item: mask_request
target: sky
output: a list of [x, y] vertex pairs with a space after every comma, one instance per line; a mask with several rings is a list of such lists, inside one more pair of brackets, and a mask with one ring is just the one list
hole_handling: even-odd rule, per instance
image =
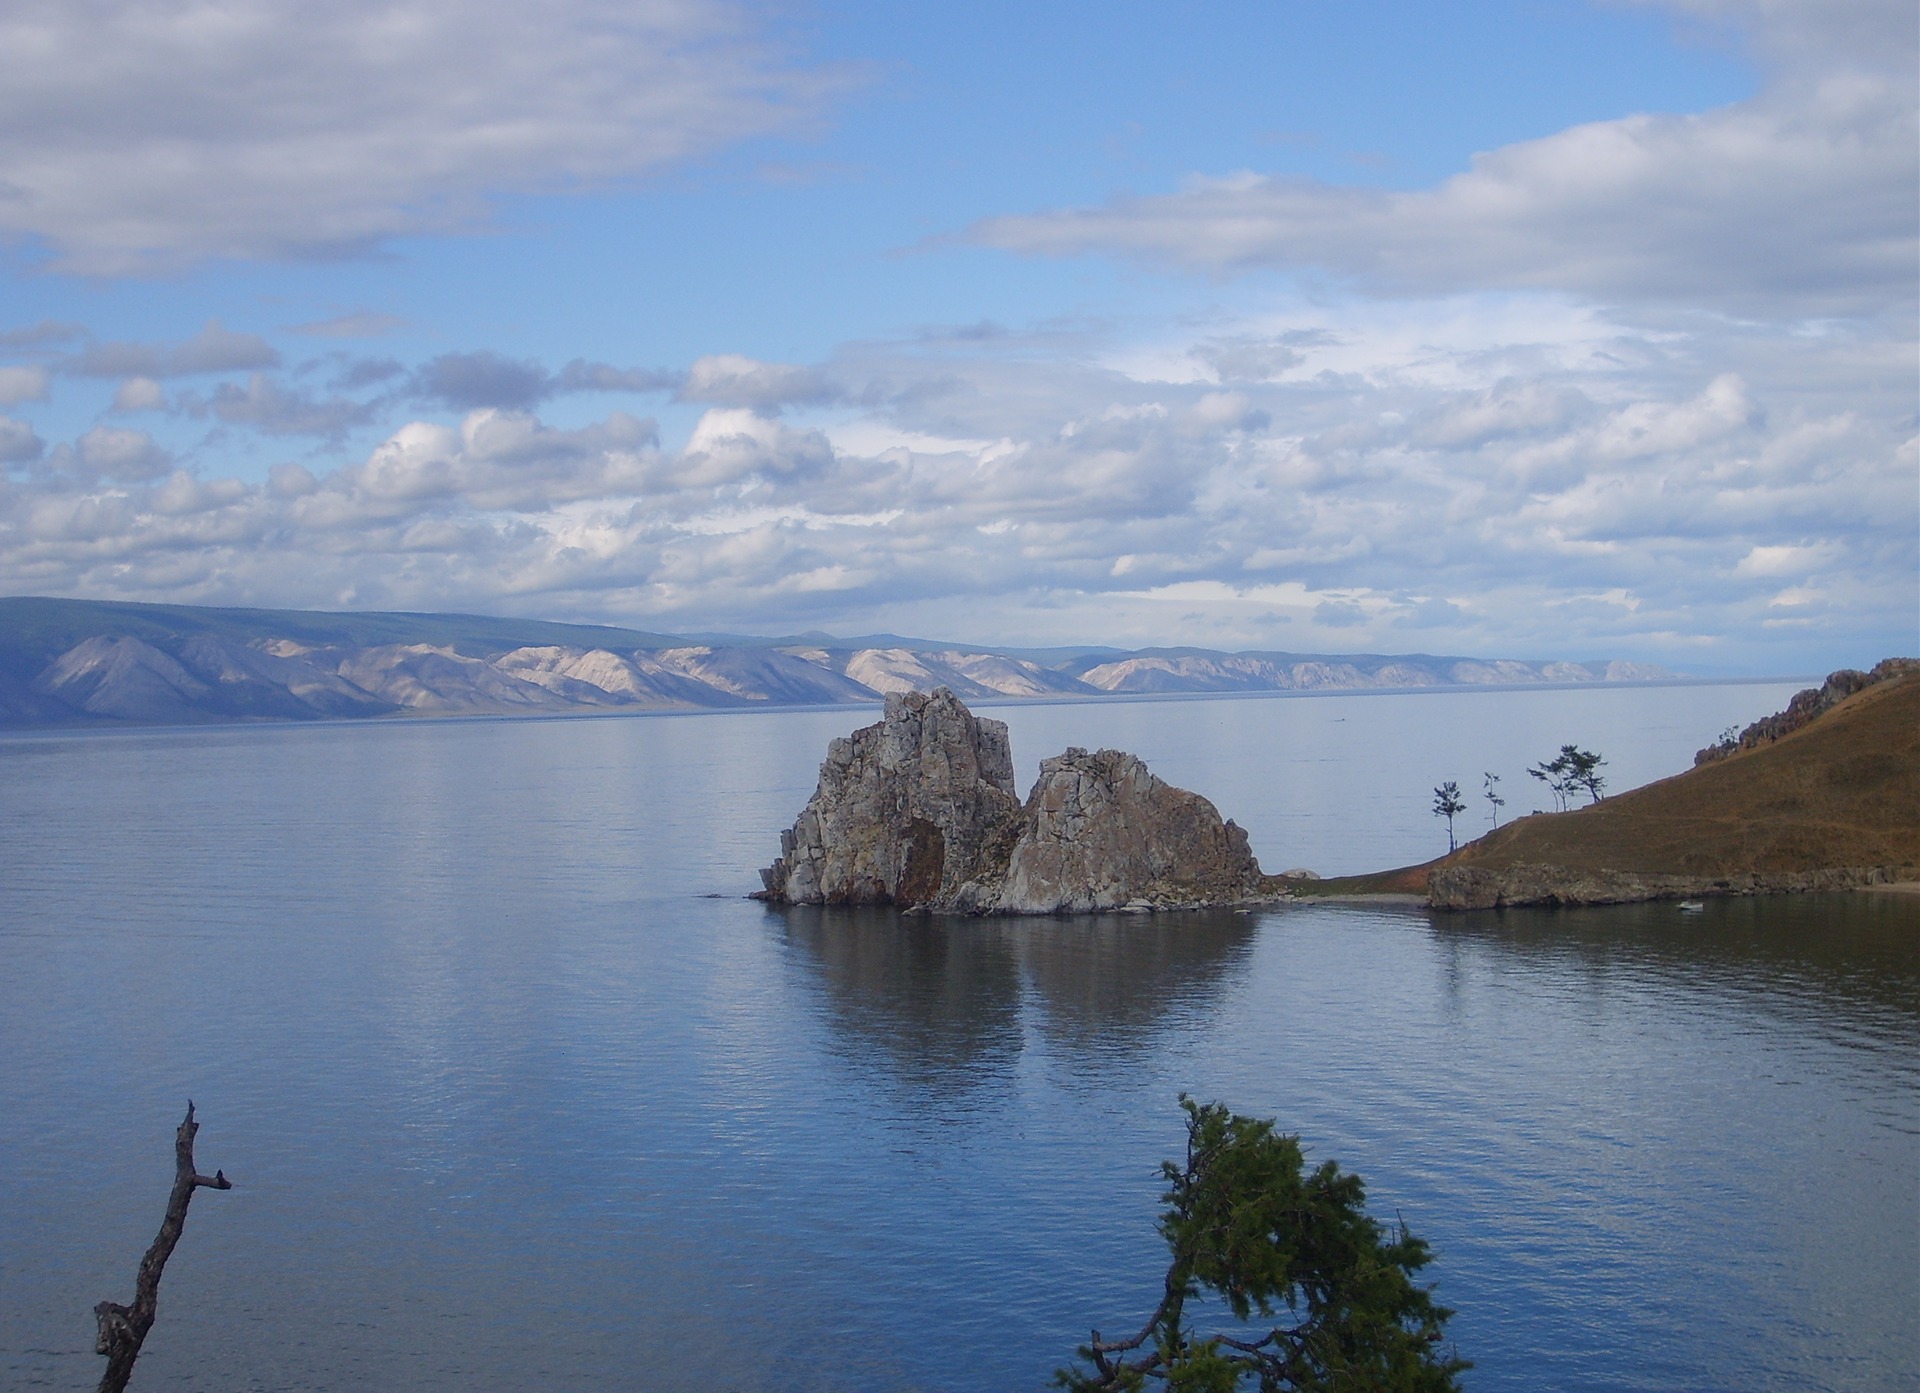
[[682, 631], [904, 633], [986, 645], [1092, 644], [1637, 660], [1700, 673], [1810, 673], [1920, 649], [1920, 18], [1910, 0], [1161, 0], [912, 6], [863, 0], [345, 1], [298, 9], [264, 0], [11, 0], [0, 29], [0, 593], [328, 609], [456, 610]]

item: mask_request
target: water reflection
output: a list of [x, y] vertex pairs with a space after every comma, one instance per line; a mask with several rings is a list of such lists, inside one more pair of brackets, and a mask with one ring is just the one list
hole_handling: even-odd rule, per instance
[[1591, 977], [1685, 990], [1775, 1013], [1789, 1013], [1901, 1040], [1920, 1014], [1920, 897], [1890, 893], [1862, 893], [1709, 900], [1700, 913], [1684, 913], [1671, 903], [1556, 909], [1516, 909], [1433, 916], [1435, 934], [1449, 961], [1458, 949], [1488, 950], [1501, 959], [1578, 967]]
[[982, 1079], [1004, 1075], [1020, 1055], [1020, 965], [1002, 936], [972, 932], [974, 925], [952, 919], [904, 917], [889, 909], [796, 907], [768, 910], [770, 918], [783, 919], [786, 940], [816, 962], [828, 1019], [843, 1035], [848, 1054], [888, 1061], [906, 1085], [943, 1092], [960, 1092]]
[[1258, 916], [1230, 911], [1141, 916], [1083, 916], [996, 928], [1017, 944], [1024, 979], [1037, 1006], [1038, 1029], [1065, 1058], [1113, 1060], [1116, 1055], [1145, 1052], [1170, 1023], [1201, 1018], [1243, 973], [1257, 930]]
[[1202, 1017], [1244, 967], [1257, 931], [1257, 916], [1231, 911], [1149, 916], [1100, 914], [1019, 921], [903, 916], [887, 908], [795, 907], [768, 911], [783, 923], [785, 940], [815, 966], [829, 1019], [853, 1056], [883, 1058], [908, 1086], [957, 1092], [1008, 1073], [1019, 1059], [1029, 1027], [1067, 1062], [1103, 1063], [1149, 1050], [1168, 1023]]

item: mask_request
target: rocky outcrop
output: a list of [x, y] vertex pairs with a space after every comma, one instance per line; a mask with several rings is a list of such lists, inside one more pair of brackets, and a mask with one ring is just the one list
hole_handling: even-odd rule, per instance
[[930, 911], [983, 914], [1039, 914], [1206, 907], [1276, 897], [1279, 884], [1262, 875], [1243, 832], [1203, 798], [1163, 783], [1135, 757], [1118, 751], [1073, 749], [1042, 763], [1040, 777], [1024, 805], [1016, 800], [1006, 725], [976, 717], [945, 687], [888, 695], [884, 720], [831, 743], [814, 796], [781, 841], [781, 857], [762, 873], [764, 899], [793, 904], [888, 904]]
[[1160, 781], [1136, 756], [1118, 751], [1073, 749], [1042, 762], [1040, 775], [1024, 807], [1021, 831], [990, 909], [1007, 915], [1105, 911], [1128, 908], [1190, 908], [1234, 903], [1261, 896], [1265, 881], [1242, 828], [1222, 819], [1210, 800]]
[[1019, 827], [1020, 807], [1014, 788], [1011, 748], [1005, 723], [977, 718], [945, 688], [929, 694], [906, 692], [887, 696], [883, 721], [831, 742], [815, 793], [790, 830], [782, 834], [780, 860], [762, 873], [765, 898], [785, 903], [892, 904], [904, 907], [972, 908], [982, 891], [977, 883], [1001, 866]]
[[1523, 864], [1504, 867], [1436, 866], [1429, 879], [1429, 904], [1438, 909], [1461, 910], [1554, 905], [1600, 905], [1697, 898], [1846, 890], [1920, 879], [1920, 868], [1887, 866], [1855, 868], [1832, 868], [1794, 872], [1747, 872], [1715, 876], [1658, 874], [1610, 870], [1587, 870], [1558, 865]]
[[1784, 711], [1762, 718], [1745, 728], [1737, 737], [1730, 735], [1714, 745], [1697, 752], [1694, 761], [1695, 768], [1740, 752], [1772, 743], [1800, 729], [1852, 695], [1882, 681], [1920, 671], [1920, 659], [1895, 657], [1883, 660], [1868, 672], [1845, 668], [1831, 673], [1821, 687], [1798, 691]]

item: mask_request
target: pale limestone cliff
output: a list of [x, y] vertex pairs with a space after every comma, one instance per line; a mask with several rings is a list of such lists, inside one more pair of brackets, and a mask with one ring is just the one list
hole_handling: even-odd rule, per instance
[[1071, 750], [1042, 764], [1040, 778], [1023, 806], [1014, 797], [1010, 748], [1004, 723], [976, 718], [949, 690], [889, 695], [884, 721], [831, 744], [815, 794], [791, 830], [782, 835], [781, 858], [763, 872], [763, 898], [782, 903], [889, 904], [932, 911], [983, 914], [1037, 914], [1205, 907], [1274, 898], [1280, 887], [1261, 874], [1242, 829], [1222, 820], [1210, 801], [1156, 779], [1136, 757], [1116, 751]]

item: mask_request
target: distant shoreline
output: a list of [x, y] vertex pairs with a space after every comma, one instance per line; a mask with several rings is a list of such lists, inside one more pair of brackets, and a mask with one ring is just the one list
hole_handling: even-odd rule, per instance
[[[150, 723], [83, 719], [29, 724], [0, 724], [0, 741], [71, 736], [135, 736], [166, 732], [223, 732], [266, 729], [393, 728], [443, 724], [576, 722], [581, 721], [725, 717], [838, 712], [859, 716], [879, 708], [878, 700], [798, 704], [759, 702], [720, 707], [654, 708], [596, 708], [458, 713], [397, 711], [374, 716], [295, 719], [275, 717]], [[1673, 678], [1632, 681], [1572, 683], [1529, 683], [1292, 690], [1111, 694], [1106, 696], [1012, 697], [973, 700], [969, 704], [986, 708], [1095, 707], [1126, 704], [1427, 695], [1459, 695], [1782, 685], [1810, 680], [1802, 677]]]

